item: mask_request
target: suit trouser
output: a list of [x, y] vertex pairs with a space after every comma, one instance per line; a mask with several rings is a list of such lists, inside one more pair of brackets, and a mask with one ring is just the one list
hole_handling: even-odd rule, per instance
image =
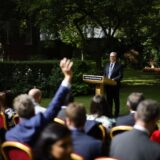
[[113, 116], [112, 110], [113, 112], [113, 101], [115, 105], [115, 109], [114, 116], [117, 117], [118, 117], [120, 108], [120, 104], [119, 93], [119, 87], [120, 89], [119, 85], [115, 86], [106, 86], [106, 90], [108, 105], [109, 105], [108, 112], [109, 116], [113, 117], [111, 116]]

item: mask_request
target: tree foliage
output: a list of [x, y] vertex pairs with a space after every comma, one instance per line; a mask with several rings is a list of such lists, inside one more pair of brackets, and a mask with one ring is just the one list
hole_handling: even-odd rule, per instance
[[[145, 0], [141, 1], [137, 0], [83, 0], [3, 0], [3, 9], [1, 6], [0, 15], [0, 19], [4, 19], [2, 17], [8, 19], [12, 16], [20, 19], [21, 28], [25, 27], [30, 24], [30, 23], [39, 28], [41, 32], [52, 34], [54, 38], [59, 39], [65, 42], [82, 49], [85, 52], [86, 43], [88, 38], [88, 28], [93, 29], [92, 35], [90, 36], [94, 38], [94, 32], [94, 28], [100, 28], [103, 33], [103, 38], [106, 38], [108, 44], [107, 47], [112, 46], [115, 39], [122, 45], [124, 45], [126, 50], [132, 48], [138, 49], [139, 51], [147, 53], [147, 54], [151, 52], [158, 54], [160, 46], [159, 47], [160, 27], [160, 0]], [[11, 10], [10, 14], [6, 11]], [[3, 16], [5, 14], [8, 16]]]

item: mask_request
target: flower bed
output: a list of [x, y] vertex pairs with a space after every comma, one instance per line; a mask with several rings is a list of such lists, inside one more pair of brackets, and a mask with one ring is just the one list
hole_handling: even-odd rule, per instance
[[145, 72], [154, 72], [160, 74], [160, 68], [154, 68], [146, 67], [142, 70]]

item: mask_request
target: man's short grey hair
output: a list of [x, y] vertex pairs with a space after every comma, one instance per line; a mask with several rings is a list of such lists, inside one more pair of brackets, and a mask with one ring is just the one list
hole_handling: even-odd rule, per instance
[[160, 115], [160, 105], [157, 101], [148, 99], [146, 100], [145, 100], [139, 103], [141, 104], [138, 105], [137, 112], [137, 119], [141, 120], [146, 123], [152, 122], [153, 121], [157, 119], [159, 119]]
[[20, 117], [22, 118], [26, 118], [28, 119], [34, 116], [35, 114], [34, 102], [33, 98], [26, 94], [22, 94], [18, 96], [14, 99], [14, 104], [13, 104], [15, 109]]
[[117, 52], [112, 52], [111, 51], [110, 56], [112, 55], [117, 56]]
[[128, 107], [131, 107], [129, 108], [133, 110], [136, 111], [139, 103], [143, 100], [144, 100], [144, 96], [143, 93], [138, 92], [134, 92], [130, 94], [127, 99], [127, 103]]

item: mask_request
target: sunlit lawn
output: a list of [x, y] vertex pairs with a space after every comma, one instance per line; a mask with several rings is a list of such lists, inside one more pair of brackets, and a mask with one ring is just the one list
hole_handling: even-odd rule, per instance
[[[154, 99], [160, 102], [160, 75], [153, 73], [145, 73], [140, 70], [126, 69], [128, 70], [124, 70], [124, 77], [122, 82], [122, 86], [120, 92], [120, 102], [121, 106], [120, 113], [123, 114], [127, 113], [126, 100], [128, 96], [131, 92], [143, 92], [146, 98]], [[81, 96], [75, 97], [75, 101], [82, 103], [86, 106], [87, 111], [88, 111], [91, 98], [94, 94], [95, 93], [91, 93], [90, 95], [85, 96]], [[49, 104], [50, 99], [43, 99], [42, 104], [42, 106], [47, 106], [48, 102]]]

